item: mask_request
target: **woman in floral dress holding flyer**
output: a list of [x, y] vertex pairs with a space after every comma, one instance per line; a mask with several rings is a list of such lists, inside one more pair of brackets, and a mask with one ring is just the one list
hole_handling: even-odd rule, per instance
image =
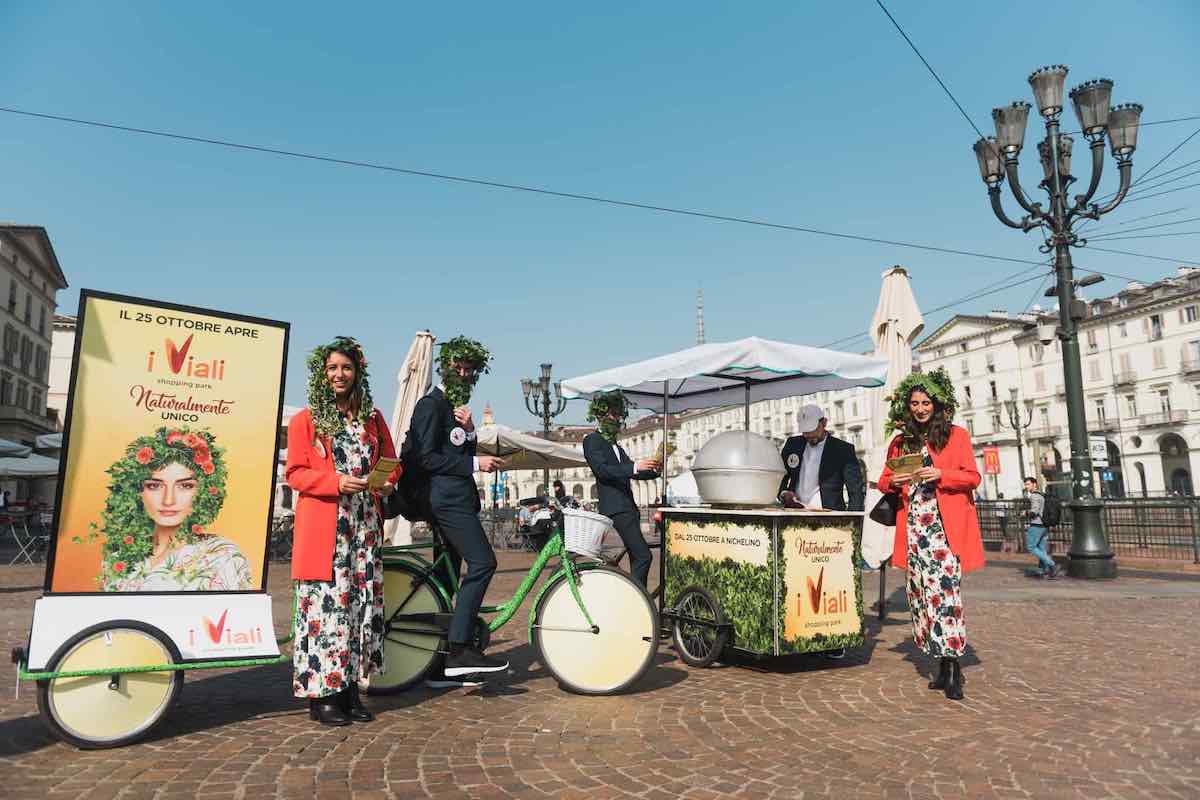
[[289, 421], [286, 481], [299, 495], [296, 505], [292, 576], [297, 582], [293, 694], [310, 700], [310, 718], [334, 727], [374, 718], [360, 700], [370, 675], [382, 670], [383, 620], [382, 518], [379, 497], [391, 494], [399, 474], [399, 467], [379, 490], [369, 490], [367, 477], [380, 457], [395, 458], [393, 441], [381, 414], [373, 406], [362, 348], [353, 339], [341, 337], [313, 351], [309, 358], [308, 406]]
[[951, 423], [956, 407], [953, 385], [943, 368], [930, 373], [914, 373], [899, 384], [892, 395], [887, 430], [897, 433], [888, 449], [888, 463], [878, 481], [880, 492], [900, 494], [892, 564], [907, 569], [907, 598], [912, 617], [915, 642], [926, 655], [939, 659], [939, 671], [928, 687], [944, 691], [946, 698], [961, 700], [963, 679], [959, 662], [967, 643], [961, 588], [962, 574], [984, 566], [983, 547], [973, 495], [981, 481], [968, 431]]

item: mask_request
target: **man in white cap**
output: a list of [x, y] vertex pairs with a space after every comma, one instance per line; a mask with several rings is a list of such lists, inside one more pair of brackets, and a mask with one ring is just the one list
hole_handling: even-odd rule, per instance
[[853, 445], [826, 433], [826, 417], [819, 406], [810, 404], [800, 410], [798, 425], [800, 435], [789, 437], [781, 453], [786, 472], [779, 491], [779, 500], [784, 506], [856, 511], [864, 511], [865, 487], [861, 470]]

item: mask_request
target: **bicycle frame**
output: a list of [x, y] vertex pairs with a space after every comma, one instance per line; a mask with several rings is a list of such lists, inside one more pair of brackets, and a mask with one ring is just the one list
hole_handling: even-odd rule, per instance
[[[529, 633], [531, 639], [537, 605], [544, 593], [559, 577], [564, 575], [574, 599], [589, 627], [595, 627], [578, 591], [578, 575], [580, 571], [603, 566], [599, 564], [576, 564], [564, 548], [561, 531], [556, 530], [542, 549], [512, 596], [501, 605], [481, 606], [480, 613], [497, 615], [488, 622], [488, 632], [493, 632], [510, 622], [534, 587], [549, 561], [556, 557], [560, 559], [560, 567], [550, 575], [538, 593], [529, 620]], [[398, 606], [403, 607], [425, 580], [436, 587], [448, 606], [452, 608], [452, 599], [458, 590], [458, 581], [450, 564], [449, 553], [436, 542], [427, 544], [398, 546], [384, 549], [384, 558], [398, 557], [393, 559], [417, 568], [419, 578], [411, 592]], [[429, 614], [404, 614], [397, 612], [384, 623], [387, 631], [398, 630], [394, 626], [407, 620], [429, 623], [434, 621]], [[413, 551], [434, 548], [435, 554], [432, 561]], [[438, 571], [443, 569], [451, 584], [448, 591], [439, 578]], [[399, 632], [429, 633], [428, 629], [410, 630], [399, 629]]]

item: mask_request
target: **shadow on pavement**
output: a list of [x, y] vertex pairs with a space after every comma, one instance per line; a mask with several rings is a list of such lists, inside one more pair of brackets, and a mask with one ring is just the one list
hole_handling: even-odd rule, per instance
[[[484, 685], [467, 693], [473, 696], [512, 696], [528, 693], [529, 689], [522, 686], [529, 681], [553, 676], [536, 658], [536, 649], [528, 644], [503, 653], [509, 660], [509, 671], [502, 676], [487, 680]], [[652, 663], [640, 680], [619, 695], [636, 695], [675, 685], [686, 679], [687, 671], [664, 666], [676, 660], [674, 655], [660, 646]], [[456, 689], [435, 691], [435, 693], [460, 691]], [[560, 690], [568, 691], [560, 685]]]

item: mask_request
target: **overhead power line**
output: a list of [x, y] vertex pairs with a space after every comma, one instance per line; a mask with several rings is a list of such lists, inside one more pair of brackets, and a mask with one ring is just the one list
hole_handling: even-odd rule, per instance
[[1130, 233], [1166, 227], [1193, 222], [1200, 221], [1200, 217], [1194, 217], [1167, 223], [1161, 223], [1133, 228], [1123, 231], [1116, 231], [1108, 233], [1095, 233], [1088, 237], [1089, 241], [1099, 240], [1114, 235], [1124, 235]]
[[1146, 179], [1154, 170], [1195, 137], [1200, 134], [1200, 127], [1191, 133], [1191, 134], [1169, 151], [1152, 166], [1147, 170], [1141, 174], [1137, 180], [1131, 185], [1135, 187], [1142, 181]]
[[1139, 194], [1122, 202], [1126, 204], [1156, 197], [1200, 186], [1200, 183], [1195, 183], [1155, 193], [1147, 194]]
[[881, 0], [876, 0], [878, 6], [888, 18], [905, 41], [921, 61], [932, 76], [953, 103], [960, 113], [980, 138], [986, 138], [938, 74], [926, 59]]
[[[1132, 256], [1177, 264], [1200, 266], [1200, 261], [1196, 261], [1185, 259], [1156, 256], [1121, 250], [1111, 249], [1100, 247], [1089, 246], [1085, 250]], [[1114, 276], [1117, 277], [1125, 277], [1123, 276]], [[1098, 270], [1091, 270], [1098, 272]]]

